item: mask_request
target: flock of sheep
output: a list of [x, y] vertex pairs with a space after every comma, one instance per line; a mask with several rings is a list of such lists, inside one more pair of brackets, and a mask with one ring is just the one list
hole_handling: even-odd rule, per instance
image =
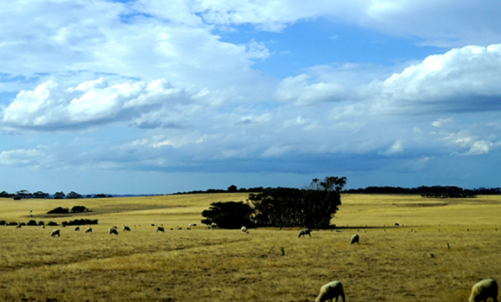
[[[475, 284], [472, 288], [468, 302], [486, 302], [488, 298], [492, 298], [493, 302], [498, 302], [497, 298], [498, 294], [498, 285], [495, 279], [485, 279]], [[315, 302], [333, 301], [337, 302], [339, 297], [341, 297], [343, 302], [347, 301], [346, 300], [342, 283], [338, 281], [333, 281], [324, 285], [320, 288], [320, 292]], [[311, 229], [305, 228], [300, 231], [298, 237], [309, 235], [311, 238]], [[361, 238], [358, 234], [354, 234], [350, 240], [350, 244], [359, 243]], [[109, 229], [109, 234], [113, 234], [118, 235], [118, 228], [114, 226]], [[60, 229], [56, 229], [51, 232], [52, 237], [56, 236], [60, 237]], [[165, 230], [163, 226], [157, 226], [156, 232], [164, 232]], [[249, 232], [247, 228], [243, 226], [240, 231], [248, 234]], [[122, 231], [131, 231], [130, 227], [124, 226]], [[86, 233], [92, 232], [92, 228], [90, 227], [85, 230]], [[76, 227], [74, 231], [79, 231], [80, 227]], [[196, 226], [196, 224], [191, 224], [188, 226]], [[187, 228], [188, 231], [191, 228]]]

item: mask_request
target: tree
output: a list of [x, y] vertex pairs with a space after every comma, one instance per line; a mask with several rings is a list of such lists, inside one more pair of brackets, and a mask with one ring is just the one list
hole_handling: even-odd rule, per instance
[[293, 227], [326, 228], [330, 225], [330, 221], [338, 210], [338, 206], [341, 205], [341, 197], [340, 193], [346, 182], [346, 177], [326, 177], [322, 182], [315, 178], [307, 189], [286, 188], [280, 188], [268, 189], [261, 193], [257, 194], [250, 194], [249, 199], [254, 206], [254, 215], [252, 218], [257, 224], [266, 226], [287, 227]]
[[66, 197], [66, 199], [77, 199], [82, 198], [82, 195], [79, 194], [73, 191], [71, 191]]
[[230, 192], [237, 192], [237, 186], [233, 185], [229, 186], [231, 187], [228, 187], [227, 191]]
[[230, 202], [218, 202], [212, 203], [210, 209], [202, 211], [202, 216], [207, 218], [203, 220], [202, 219], [202, 223], [209, 225], [213, 223], [217, 224], [220, 228], [228, 228], [232, 229], [236, 228], [240, 228], [245, 225], [246, 226], [252, 225], [250, 218], [252, 211], [251, 207], [249, 205], [242, 202], [228, 201]]
[[60, 192], [56, 192], [54, 195], [54, 199], [64, 199], [65, 195], [62, 191]]

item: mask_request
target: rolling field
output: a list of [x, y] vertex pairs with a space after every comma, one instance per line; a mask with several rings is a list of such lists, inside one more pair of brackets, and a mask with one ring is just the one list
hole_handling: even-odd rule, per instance
[[[69, 200], [24, 200], [0, 199], [0, 220], [26, 222], [31, 219], [58, 222], [84, 218], [100, 220], [91, 233], [73, 231], [74, 227], [46, 227], [24, 226], [18, 230], [13, 226], [0, 226], [0, 301], [314, 301], [322, 285], [334, 280], [342, 281], [348, 302], [379, 301], [397, 301], [466, 302], [472, 285], [482, 279], [492, 277], [501, 282], [500, 248], [501, 244], [501, 196], [480, 196], [474, 199], [425, 199], [418, 196], [396, 195], [343, 195], [341, 208], [332, 221], [339, 229], [312, 231], [312, 237], [297, 238], [299, 229], [250, 229], [249, 235], [236, 230], [207, 229], [200, 225], [201, 212], [213, 202], [247, 200], [247, 194], [234, 193], [125, 198]], [[93, 211], [88, 213], [65, 215], [47, 215], [46, 212], [60, 206], [70, 208], [82, 204]], [[354, 232], [361, 236], [360, 244], [350, 245], [349, 241]], [[118, 226], [119, 236], [108, 235], [108, 228]], [[152, 224], [165, 226], [165, 233], [156, 233]], [[61, 229], [61, 237], [50, 238], [51, 230]], [[132, 232], [122, 232], [122, 225], [128, 225]], [[198, 223], [197, 227], [185, 230], [189, 223]]]

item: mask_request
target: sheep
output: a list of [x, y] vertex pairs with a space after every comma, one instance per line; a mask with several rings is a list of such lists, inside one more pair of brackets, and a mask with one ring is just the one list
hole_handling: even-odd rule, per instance
[[21, 228], [21, 224], [19, 224], [16, 226], [16, 230], [18, 227], [20, 229]]
[[179, 226], [178, 230], [182, 230], [184, 228], [180, 227]]
[[77, 225], [77, 227], [75, 227], [74, 231], [80, 231], [80, 229]]
[[395, 223], [395, 226], [399, 226], [399, 223]]
[[249, 232], [245, 226], [242, 226], [241, 231], [241, 232], [245, 233], [249, 233]]
[[189, 224], [190, 227], [195, 226], [197, 226], [197, 224]]
[[41, 228], [45, 229], [45, 225], [41, 225]]
[[472, 291], [468, 301], [471, 302], [479, 302], [483, 301], [486, 302], [488, 298], [492, 298], [493, 302], [497, 302], [498, 290], [498, 285], [495, 279], [486, 279], [477, 283], [472, 287]]
[[318, 302], [323, 302], [328, 300], [332, 302], [332, 298], [333, 300], [335, 297], [335, 302], [339, 301], [338, 300], [339, 295], [340, 296], [342, 297], [342, 301], [345, 302], [345, 297], [343, 287], [340, 281], [333, 281], [331, 282], [326, 284], [321, 287], [320, 292], [318, 296], [315, 301]]
[[109, 229], [109, 234], [113, 234], [118, 235], [118, 232], [116, 228], [113, 227]]
[[359, 243], [360, 238], [358, 234], [355, 234], [351, 237], [350, 244]]
[[160, 232], [158, 231], [163, 232], [164, 232], [164, 227], [158, 226], [156, 230], [156, 232]]
[[51, 232], [51, 237], [53, 237], [57, 235], [59, 238], [60, 236], [60, 230], [58, 229], [56, 229]]
[[311, 229], [307, 228], [303, 229], [299, 232], [298, 238], [300, 238], [302, 236], [309, 235], [311, 238]]
[[90, 227], [86, 229], [85, 233], [91, 233], [92, 232], [92, 228]]
[[126, 226], [124, 226], [123, 229], [123, 231], [131, 231], [130, 227]]

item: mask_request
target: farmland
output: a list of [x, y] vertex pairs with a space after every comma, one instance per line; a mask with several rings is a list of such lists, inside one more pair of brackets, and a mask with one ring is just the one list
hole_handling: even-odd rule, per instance
[[[341, 208], [332, 221], [337, 229], [313, 231], [311, 237], [297, 238], [298, 228], [280, 230], [273, 228], [250, 229], [249, 235], [236, 230], [208, 229], [200, 223], [202, 210], [207, 209], [212, 201], [246, 201], [248, 195], [243, 193], [227, 194], [204, 194], [127, 198], [65, 200], [24, 200], [0, 199], [0, 220], [26, 222], [30, 220], [59, 222], [75, 219], [99, 219], [91, 233], [73, 231], [73, 227], [45, 227], [27, 226], [17, 229], [13, 226], [0, 226], [0, 301], [314, 301], [321, 285], [337, 279], [343, 283], [348, 301], [466, 301], [472, 285], [481, 279], [492, 277], [501, 281], [499, 255], [501, 243], [501, 196], [479, 196], [473, 199], [426, 199], [412, 195], [343, 195]], [[69, 208], [82, 204], [92, 212], [64, 215], [46, 215], [47, 211], [60, 206]], [[349, 245], [350, 237], [357, 232], [361, 238], [360, 244]], [[108, 228], [117, 225], [119, 236], [108, 234]], [[61, 229], [61, 237], [51, 237], [50, 232], [56, 228]], [[165, 233], [156, 233], [156, 225], [164, 225]], [[130, 226], [132, 232], [122, 232], [122, 225]], [[189, 223], [197, 223], [196, 227], [187, 228]]]

